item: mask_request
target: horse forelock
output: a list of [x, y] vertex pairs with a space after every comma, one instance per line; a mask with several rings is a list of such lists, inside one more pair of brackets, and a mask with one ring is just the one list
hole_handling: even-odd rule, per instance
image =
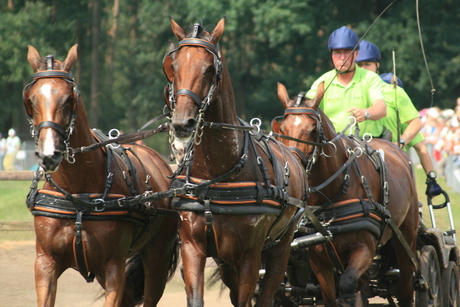
[[[209, 29], [211, 27], [210, 25], [206, 26], [202, 26], [202, 24], [200, 23], [196, 23], [188, 27], [191, 29], [189, 33], [187, 33], [185, 37], [188, 38], [195, 38], [204, 39], [208, 41], [211, 41], [212, 35], [206, 30]], [[197, 31], [195, 31], [195, 27], [196, 27], [199, 26]]]
[[[47, 59], [45, 58], [41, 58], [39, 64], [37, 71], [42, 71], [47, 70]], [[57, 60], [54, 60], [53, 63], [53, 69], [56, 70], [63, 70], [64, 68], [64, 66], [62, 62]]]

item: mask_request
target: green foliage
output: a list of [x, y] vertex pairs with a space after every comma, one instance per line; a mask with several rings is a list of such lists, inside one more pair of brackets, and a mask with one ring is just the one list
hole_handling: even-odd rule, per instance
[[[196, 22], [203, 23], [210, 32], [222, 16], [226, 16], [226, 28], [220, 44], [231, 75], [236, 97], [238, 115], [245, 119], [260, 118], [267, 128], [271, 119], [283, 111], [276, 94], [276, 82], [282, 82], [295, 93], [310, 87], [314, 80], [331, 67], [327, 41], [330, 33], [342, 25], [349, 26], [362, 36], [392, 0], [367, 1], [309, 0], [212, 0], [208, 1], [188, 0], [140, 0], [120, 1], [117, 32], [112, 32], [114, 2], [109, 0], [73, 1], [39, 0], [35, 1], [15, 1], [15, 9], [9, 10], [4, 3], [0, 8], [0, 89], [2, 93], [2, 111], [0, 115], [0, 133], [14, 126], [23, 140], [30, 138], [21, 100], [22, 87], [30, 81], [32, 72], [26, 58], [28, 45], [33, 45], [44, 55], [53, 54], [62, 61], [72, 44], [79, 43], [79, 60], [72, 68], [90, 116], [97, 110], [98, 127], [104, 131], [115, 128], [128, 132], [136, 131], [147, 121], [163, 112], [164, 102], [163, 92], [166, 81], [162, 69], [162, 59], [168, 49], [169, 41], [177, 42], [170, 28], [168, 14], [187, 30]], [[404, 81], [405, 88], [419, 109], [431, 106], [431, 79], [435, 88], [434, 103], [442, 108], [453, 107], [460, 87], [460, 79], [456, 78], [460, 69], [460, 7], [452, 0], [419, 0], [420, 25], [426, 58], [431, 76], [427, 72], [421, 50], [416, 14], [415, 1], [397, 1], [375, 22], [365, 38], [378, 45], [383, 55], [381, 73], [393, 70], [392, 49], [396, 52], [397, 75]], [[98, 102], [94, 110], [91, 106], [91, 81], [94, 76], [92, 54], [94, 50], [98, 50], [99, 76]], [[155, 138], [150, 142], [165, 155], [170, 152], [166, 137]], [[99, 3], [99, 24], [94, 24], [92, 8]], [[100, 28], [100, 40], [93, 46], [94, 25]]]

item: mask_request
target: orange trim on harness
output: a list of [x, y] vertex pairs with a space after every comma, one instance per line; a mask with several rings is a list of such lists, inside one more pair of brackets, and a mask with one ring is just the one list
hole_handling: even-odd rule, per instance
[[[210, 199], [211, 203], [220, 204], [247, 204], [256, 204], [258, 200], [248, 200], [244, 201], [240, 200], [214, 200]], [[268, 199], [263, 199], [261, 203], [276, 206], [280, 206], [279, 202]], [[187, 195], [179, 194], [178, 197], [186, 199], [197, 200], [199, 199], [196, 197]]]
[[[333, 220], [333, 222], [337, 222], [347, 220], [361, 217], [365, 216], [364, 213], [360, 213], [362, 214], [358, 214], [345, 217], [341, 218], [336, 218], [338, 219]], [[371, 213], [369, 213], [369, 217], [371, 217], [376, 220], [378, 221], [382, 221], [382, 220], [378, 215]]]
[[[38, 193], [46, 194], [54, 196], [63, 197], [65, 197], [65, 195], [57, 191], [51, 190], [40, 189], [39, 191], [38, 189]], [[122, 198], [126, 196], [122, 194], [121, 194], [108, 194], [107, 197], [110, 198]], [[91, 198], [97, 198], [102, 196], [102, 194], [100, 193], [95, 193], [93, 194], [86, 194]], [[81, 195], [79, 194], [71, 194], [72, 196], [77, 198], [81, 198]]]
[[[94, 216], [128, 216], [128, 215], [141, 220], [146, 218], [143, 215], [135, 212], [129, 213], [130, 212], [125, 210], [123, 211], [112, 211], [94, 212], [90, 212], [89, 215]], [[43, 207], [39, 205], [34, 206], [34, 210], [47, 212], [52, 213], [69, 215], [73, 215], [76, 213], [73, 211], [68, 211], [61, 209], [55, 208]]]
[[[348, 199], [350, 200], [346, 200], [338, 202], [333, 204], [333, 207], [340, 206], [348, 204], [355, 202], [359, 203], [360, 201], [360, 199]], [[364, 199], [362, 200], [368, 201], [368, 199]]]

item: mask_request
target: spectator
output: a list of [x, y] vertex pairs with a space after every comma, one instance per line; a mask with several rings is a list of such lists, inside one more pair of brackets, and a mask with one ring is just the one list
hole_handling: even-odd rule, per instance
[[1, 133], [0, 134], [0, 171], [4, 170], [3, 167], [3, 160], [5, 155], [6, 149], [6, 139], [4, 138], [3, 137]]
[[8, 137], [6, 140], [6, 153], [4, 158], [3, 165], [5, 171], [15, 171], [16, 156], [20, 149], [21, 142], [19, 137], [16, 134], [15, 130], [12, 127], [8, 132]]

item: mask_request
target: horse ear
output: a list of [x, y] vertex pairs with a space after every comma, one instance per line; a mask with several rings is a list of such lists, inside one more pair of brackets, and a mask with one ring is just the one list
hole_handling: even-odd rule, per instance
[[40, 66], [40, 55], [35, 47], [28, 45], [28, 57], [27, 55], [28, 60], [34, 71], [35, 72], [37, 71]]
[[[169, 42], [168, 53], [170, 53], [176, 49], [176, 44], [172, 41], [170, 40]], [[171, 54], [170, 55], [171, 57]]]
[[271, 127], [273, 132], [278, 134], [282, 134], [280, 132], [280, 126], [281, 126], [279, 122], [275, 119], [273, 119], [271, 123]]
[[277, 85], [278, 97], [281, 102], [285, 108], [287, 108], [289, 107], [290, 99], [286, 88], [283, 84], [278, 82]]
[[312, 101], [313, 106], [316, 108], [318, 107], [324, 95], [324, 82], [321, 82], [318, 86], [316, 95], [315, 96]]
[[183, 40], [185, 38], [186, 34], [186, 32], [173, 20], [171, 16], [169, 16], [170, 20], [171, 27], [173, 32], [176, 36], [179, 41]]
[[76, 60], [77, 60], [78, 56], [77, 52], [78, 44], [75, 44], [69, 51], [67, 56], [65, 60], [62, 64], [62, 70], [66, 71], [70, 71], [73, 64]]
[[220, 38], [224, 31], [225, 26], [225, 22], [226, 16], [223, 16], [216, 26], [211, 34], [211, 38], [210, 40], [212, 44], [217, 45], [218, 41], [219, 43]]

